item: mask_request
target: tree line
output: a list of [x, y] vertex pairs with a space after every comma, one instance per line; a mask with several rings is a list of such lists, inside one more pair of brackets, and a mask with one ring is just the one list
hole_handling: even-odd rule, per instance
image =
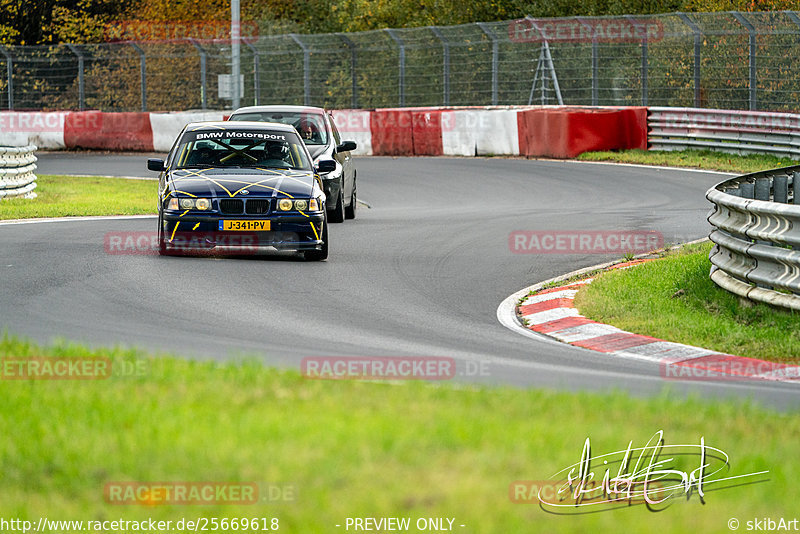
[[[436, 25], [450, 25], [513, 19], [528, 15], [538, 17], [592, 16], [666, 13], [678, 11], [692, 12], [793, 10], [800, 9], [800, 0], [583, 0], [579, 2], [572, 0], [453, 0], [241, 0], [241, 20], [257, 22], [260, 34], [353, 32], [386, 28], [400, 28]], [[0, 0], [0, 44], [25, 45], [72, 43], [97, 43], [109, 40], [109, 29], [120, 23], [135, 21], [150, 23], [190, 22], [219, 24], [230, 19], [230, 0]]]

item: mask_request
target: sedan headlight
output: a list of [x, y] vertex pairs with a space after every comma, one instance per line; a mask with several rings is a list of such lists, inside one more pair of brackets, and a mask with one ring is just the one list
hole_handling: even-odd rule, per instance
[[303, 199], [291, 199], [285, 198], [278, 201], [278, 209], [281, 211], [319, 211], [322, 205], [321, 198]]
[[166, 208], [169, 210], [192, 210], [194, 209], [204, 211], [211, 209], [211, 200], [204, 198], [179, 198], [171, 197]]

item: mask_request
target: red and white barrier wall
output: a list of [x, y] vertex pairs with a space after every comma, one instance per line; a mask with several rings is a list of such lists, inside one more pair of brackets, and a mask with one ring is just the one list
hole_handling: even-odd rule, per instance
[[[358, 144], [357, 155], [436, 156], [516, 155], [570, 158], [586, 151], [637, 148], [647, 149], [647, 108], [576, 108], [556, 107], [484, 108], [394, 108], [370, 110], [336, 110], [333, 115], [342, 138]], [[224, 112], [129, 113], [87, 112], [0, 112], [0, 145], [16, 146], [34, 144], [43, 149], [95, 149], [115, 151], [168, 151], [183, 126], [190, 121], [224, 120]]]

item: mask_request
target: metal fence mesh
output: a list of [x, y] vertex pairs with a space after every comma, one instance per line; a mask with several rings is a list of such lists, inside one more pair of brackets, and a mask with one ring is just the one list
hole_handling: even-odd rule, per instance
[[[773, 12], [674, 14], [652, 16], [522, 20], [337, 34], [250, 36], [241, 45], [241, 72], [245, 78], [240, 104], [305, 104], [332, 108], [552, 104], [560, 97], [567, 105], [642, 105], [796, 111], [800, 94], [800, 18], [796, 12]], [[231, 74], [231, 43], [189, 40], [169, 42], [136, 42], [72, 45], [0, 47], [0, 109], [30, 110], [71, 109], [98, 109], [106, 111], [229, 109], [232, 100], [220, 97], [218, 76]]]

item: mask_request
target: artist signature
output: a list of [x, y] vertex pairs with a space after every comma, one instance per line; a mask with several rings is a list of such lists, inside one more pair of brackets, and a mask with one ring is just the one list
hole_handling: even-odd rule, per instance
[[[543, 507], [581, 507], [614, 504], [645, 504], [649, 507], [661, 506], [670, 499], [682, 496], [687, 498], [696, 492], [701, 503], [705, 503], [706, 486], [723, 482], [766, 474], [768, 470], [732, 476], [720, 476], [730, 471], [729, 455], [720, 449], [706, 445], [704, 437], [700, 437], [699, 444], [664, 445], [663, 430], [658, 430], [644, 446], [634, 448], [632, 440], [625, 449], [593, 457], [590, 439], [586, 438], [579, 462], [559, 471], [550, 479], [560, 481], [557, 491], [545, 495], [539, 490], [538, 498]], [[592, 464], [600, 462], [605, 472], [600, 479]], [[688, 469], [680, 469], [674, 464], [688, 465]]]

